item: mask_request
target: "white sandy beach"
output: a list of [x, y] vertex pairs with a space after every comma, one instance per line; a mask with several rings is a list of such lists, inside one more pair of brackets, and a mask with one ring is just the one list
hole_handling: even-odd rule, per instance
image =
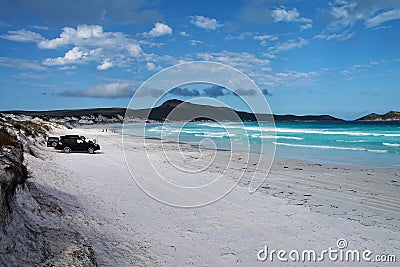
[[[377, 254], [394, 254], [400, 257], [400, 172], [388, 169], [324, 165], [285, 159], [275, 159], [271, 172], [260, 190], [252, 194], [248, 193], [247, 182], [244, 178], [235, 189], [219, 201], [201, 208], [175, 208], [156, 201], [141, 190], [132, 178], [125, 163], [120, 133], [102, 132], [100, 127], [88, 129], [58, 130], [53, 135], [72, 134], [82, 134], [89, 138], [97, 138], [102, 150], [96, 154], [78, 153], [65, 154], [44, 146], [40, 151], [40, 159], [27, 155], [26, 160], [33, 182], [42, 188], [63, 193], [57, 196], [61, 203], [68, 203], [76, 212], [70, 219], [72, 224], [82, 229], [93, 248], [100, 266], [156, 265], [171, 266], [254, 266], [271, 265], [268, 259], [265, 263], [256, 259], [258, 251], [266, 246], [275, 250], [313, 249], [318, 252], [330, 247], [337, 249], [337, 239], [345, 239], [352, 250], [371, 250], [373, 257]], [[130, 151], [136, 160], [134, 173], [145, 175], [150, 168], [140, 150], [135, 151], [135, 147], [142, 146], [142, 139], [133, 137], [129, 139]], [[366, 263], [331, 261], [313, 263], [307, 262], [281, 262], [274, 258], [273, 266], [285, 265], [308, 266], [365, 266]], [[159, 166], [167, 175], [174, 176], [177, 169], [168, 166], [162, 156], [161, 141], [148, 140], [152, 153], [159, 156]], [[242, 166], [240, 153], [234, 153], [232, 159], [239, 173]], [[211, 166], [204, 171], [204, 178], [210, 177], [221, 171]], [[170, 143], [164, 143], [164, 149], [170, 152], [169, 156], [179, 156]], [[186, 147], [187, 153], [198, 153], [193, 149]], [[395, 263], [385, 263], [385, 266], [395, 266]], [[228, 157], [230, 152], [221, 152]], [[371, 266], [381, 265], [375, 262]]]

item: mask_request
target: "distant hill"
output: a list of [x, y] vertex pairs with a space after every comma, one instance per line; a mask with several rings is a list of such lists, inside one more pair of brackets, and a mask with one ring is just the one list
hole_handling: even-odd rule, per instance
[[126, 109], [124, 108], [92, 108], [90, 109], [84, 109], [62, 110], [39, 111], [28, 111], [18, 110], [4, 111], [1, 113], [5, 113], [19, 115], [35, 116], [46, 117], [76, 117], [94, 115], [101, 115], [111, 117], [118, 115], [118, 114], [124, 116]]
[[193, 119], [196, 120], [206, 120], [209, 118], [219, 121], [271, 121], [271, 116], [273, 116], [275, 121], [279, 122], [312, 121], [344, 121], [329, 115], [308, 115], [304, 116], [288, 115], [255, 114], [241, 111], [237, 111], [227, 107], [220, 107], [196, 104], [175, 99], [165, 101], [163, 104], [154, 108], [142, 109], [137, 110], [121, 108], [99, 108], [87, 109], [65, 110], [37, 111], [23, 111], [21, 110], [7, 111], [2, 112], [17, 115], [23, 115], [42, 118], [46, 120], [55, 121], [86, 124], [95, 123], [101, 123], [122, 122], [125, 114], [130, 119], [146, 119], [159, 121], [163, 121], [167, 119], [171, 121], [181, 121]]
[[[227, 107], [218, 107], [207, 105], [194, 104], [189, 102], [185, 102], [175, 99], [168, 100], [161, 105], [152, 109], [134, 110], [128, 111], [129, 117], [133, 117], [146, 118], [145, 114], [149, 114], [148, 119], [153, 120], [162, 121], [167, 118], [172, 121], [182, 121], [189, 120], [193, 118], [197, 118], [197, 120], [212, 118], [217, 121], [271, 121], [271, 114], [255, 114], [241, 111], [237, 111]], [[273, 115], [275, 121], [343, 121], [343, 120], [327, 115], [310, 115], [306, 116], [286, 115]], [[177, 111], [173, 110], [179, 107]]]
[[355, 121], [400, 121], [400, 112], [392, 111], [391, 111], [381, 115], [374, 113], [369, 114], [358, 119]]

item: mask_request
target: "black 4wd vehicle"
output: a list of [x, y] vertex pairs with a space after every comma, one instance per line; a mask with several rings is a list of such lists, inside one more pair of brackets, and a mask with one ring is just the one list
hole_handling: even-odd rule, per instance
[[55, 147], [57, 146], [59, 142], [59, 138], [57, 137], [48, 137], [47, 142], [47, 147]]
[[82, 151], [87, 152], [91, 154], [93, 154], [95, 151], [100, 150], [100, 146], [94, 141], [89, 140], [84, 137], [85, 136], [73, 135], [64, 135], [66, 136], [61, 136], [57, 145], [55, 149], [59, 150], [63, 150], [65, 153], [69, 153], [73, 151]]

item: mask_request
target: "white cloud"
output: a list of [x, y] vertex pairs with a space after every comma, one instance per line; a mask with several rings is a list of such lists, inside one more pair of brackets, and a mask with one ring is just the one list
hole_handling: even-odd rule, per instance
[[244, 33], [239, 33], [241, 34], [235, 36], [228, 34], [230, 35], [227, 35], [226, 39], [229, 40], [242, 40], [249, 36], [251, 36], [254, 34], [251, 32], [242, 32]]
[[162, 67], [158, 66], [151, 62], [147, 62], [146, 66], [147, 68], [147, 70], [152, 71], [157, 71], [162, 69]]
[[182, 31], [181, 30], [180, 35], [185, 37], [189, 37], [190, 35], [184, 31]]
[[34, 60], [30, 60], [14, 58], [6, 57], [0, 57], [0, 66], [18, 69], [25, 70], [27, 69], [37, 71], [43, 71], [47, 69], [46, 67], [41, 65], [38, 61]]
[[[52, 39], [46, 39], [40, 34], [25, 30], [13, 31], [9, 31], [8, 34], [0, 37], [7, 39], [20, 42], [36, 42], [39, 48], [46, 49], [56, 49], [64, 46], [71, 45], [78, 47], [97, 48], [101, 48], [105, 51], [112, 53], [124, 51], [128, 51], [130, 55], [137, 57], [141, 57], [145, 54], [137, 41], [127, 37], [126, 34], [119, 32], [104, 32], [102, 26], [98, 25], [78, 25], [76, 29], [69, 27], [64, 27], [59, 37]], [[149, 42], [142, 42], [147, 44]]]
[[313, 25], [309, 23], [308, 24], [304, 24], [300, 26], [300, 29], [301, 31], [309, 29], [313, 27]]
[[145, 33], [146, 36], [155, 37], [163, 36], [164, 35], [168, 35], [172, 34], [172, 28], [166, 24], [157, 22], [156, 24], [155, 22], [153, 29], [147, 33]]
[[379, 14], [366, 20], [365, 24], [366, 28], [371, 28], [376, 27], [383, 23], [388, 21], [400, 19], [400, 8], [398, 9], [393, 9]]
[[141, 57], [145, 54], [144, 53], [142, 49], [139, 45], [135, 44], [127, 44], [125, 48], [126, 48], [126, 49], [129, 53], [131, 55], [136, 58]]
[[296, 8], [290, 9], [286, 9], [286, 7], [284, 6], [279, 6], [281, 7], [276, 7], [272, 12], [272, 18], [273, 18], [275, 22], [290, 22], [307, 23], [305, 24], [300, 26], [300, 29], [303, 30], [308, 29], [312, 27], [312, 22], [314, 22], [310, 19], [301, 17], [299, 12], [298, 12]]
[[286, 9], [284, 6], [279, 6], [281, 7], [276, 7], [272, 12], [272, 16], [275, 22], [283, 21], [288, 22], [296, 21], [300, 16], [300, 14], [297, 10], [296, 8], [287, 10]]
[[336, 1], [332, 4], [333, 3], [329, 4], [332, 6], [331, 13], [336, 19], [346, 19], [351, 17], [351, 14], [354, 9], [357, 5], [357, 3], [355, 2], [340, 1]]
[[263, 46], [267, 46], [267, 41], [274, 41], [278, 40], [278, 36], [270, 35], [256, 35], [252, 37], [254, 38], [252, 39], [260, 41], [260, 44]]
[[279, 7], [281, 8], [276, 8], [276, 9], [272, 11], [272, 16], [275, 22], [276, 21], [285, 21], [287, 22], [294, 21], [295, 18], [299, 17], [299, 14], [296, 9], [291, 10], [287, 10], [283, 7]]
[[73, 65], [74, 66], [64, 66], [57, 68], [60, 70], [73, 70], [77, 69], [77, 66]]
[[73, 46], [74, 48], [68, 51], [62, 56], [45, 59], [42, 63], [49, 66], [54, 65], [79, 64], [91, 61], [99, 62], [97, 70], [102, 70], [111, 66], [108, 64], [103, 65], [106, 59], [115, 66], [122, 67], [128, 67], [127, 62], [145, 62], [151, 60], [154, 55], [145, 53], [140, 44], [151, 45], [149, 41], [144, 40], [140, 41], [130, 38], [126, 34], [119, 32], [104, 32], [101, 25], [78, 25], [76, 28], [64, 27], [58, 37], [51, 39], [47, 39], [38, 33], [28, 31], [24, 29], [16, 31], [10, 31], [6, 34], [0, 36], [2, 38], [20, 42], [35, 42], [40, 49], [57, 49], [66, 46]]
[[319, 76], [322, 75], [322, 72], [315, 71], [307, 72], [302, 72], [290, 70], [287, 70], [283, 72], [279, 72], [271, 76], [270, 77], [272, 86], [284, 85], [288, 86], [303, 85], [307, 85], [314, 84], [314, 78]]
[[[70, 44], [77, 45], [83, 45], [102, 46], [110, 44], [110, 42], [114, 44], [122, 38], [124, 40], [124, 36], [120, 33], [115, 34], [108, 32], [104, 32], [102, 26], [96, 25], [78, 25], [76, 29], [68, 27], [64, 27], [59, 37], [54, 39], [48, 40], [46, 39], [38, 42], [38, 47], [44, 49], [53, 49]], [[113, 42], [112, 38], [116, 38]]]
[[263, 70], [264, 71], [271, 71], [270, 65], [270, 61], [268, 59], [260, 58], [253, 54], [247, 52], [243, 52], [239, 53], [227, 51], [223, 50], [225, 51], [220, 52], [210, 53], [197, 53], [197, 57], [203, 60], [208, 61], [219, 62], [230, 66], [238, 69], [246, 73]]
[[354, 35], [354, 33], [350, 33], [353, 26], [359, 21], [363, 21], [366, 29], [372, 28], [377, 29], [377, 27], [382, 28], [381, 24], [394, 20], [400, 19], [400, 2], [398, 1], [385, 0], [377, 1], [369, 1], [355, 0], [349, 1], [337, 0], [332, 3], [330, 3], [328, 12], [332, 16], [333, 20], [320, 34], [315, 37], [316, 38], [328, 40], [337, 40], [341, 41], [349, 39]]
[[86, 97], [109, 98], [117, 98], [130, 97], [133, 95], [134, 89], [133, 84], [126, 82], [114, 82], [116, 83], [102, 84], [93, 86], [86, 90], [69, 90], [59, 93], [63, 96], [74, 97]]
[[43, 61], [43, 64], [48, 66], [59, 65], [78, 64], [82, 64], [86, 62], [91, 60], [95, 60], [98, 55], [100, 54], [101, 50], [100, 48], [92, 50], [89, 50], [85, 48], [79, 47], [74, 47], [74, 48], [66, 52], [64, 56], [62, 57], [52, 58], [48, 58]]
[[299, 37], [297, 41], [293, 40], [290, 40], [286, 42], [277, 44], [276, 46], [272, 47], [270, 47], [270, 51], [274, 53], [276, 53], [289, 50], [296, 48], [300, 48], [310, 43], [309, 42], [309, 41], [303, 38], [301, 38]]
[[344, 41], [350, 39], [354, 36], [355, 33], [353, 32], [349, 33], [345, 31], [345, 32], [337, 34], [335, 33], [323, 35], [325, 34], [321, 34], [317, 35], [313, 38], [324, 40], [333, 40]]
[[278, 39], [278, 37], [273, 35], [257, 35], [253, 37], [253, 39], [262, 41], [265, 40], [269, 40], [273, 41]]
[[110, 61], [108, 60], [110, 59], [105, 59], [107, 60], [104, 60], [102, 64], [97, 66], [97, 69], [100, 70], [106, 70], [112, 67], [113, 67], [113, 63]]
[[285, 70], [285, 71], [274, 73], [267, 73], [259, 72], [251, 73], [250, 77], [257, 81], [257, 83], [267, 87], [272, 88], [284, 86], [305, 86], [315, 84], [315, 79], [325, 73], [322, 71], [316, 71], [304, 72], [292, 70]]
[[37, 33], [23, 29], [19, 30], [13, 31], [8, 31], [6, 35], [2, 35], [0, 36], [1, 38], [13, 41], [20, 42], [39, 42], [44, 40], [44, 37]]
[[102, 26], [98, 25], [78, 25], [76, 32], [77, 37], [83, 39], [93, 38], [102, 37], [104, 33], [103, 30]]
[[152, 71], [153, 70], [156, 68], [155, 64], [151, 62], [148, 62], [146, 65], [148, 70]]
[[203, 16], [197, 15], [195, 16], [191, 16], [190, 19], [191, 19], [190, 22], [196, 26], [200, 28], [206, 29], [209, 30], [215, 30], [223, 25], [219, 24], [217, 20], [212, 18], [205, 17]]
[[325, 70], [304, 72], [292, 70], [287, 70], [274, 73], [270, 65], [269, 59], [257, 57], [256, 55], [245, 52], [241, 53], [237, 53], [228, 51], [222, 51], [215, 53], [198, 53], [197, 57], [203, 60], [223, 63], [235, 68], [243, 72], [256, 82], [257, 86], [268, 87], [290, 86], [303, 85], [310, 85], [315, 83], [315, 79], [325, 73]]
[[193, 46], [200, 44], [203, 44], [203, 42], [199, 40], [189, 40], [189, 44]]
[[348, 68], [344, 69], [340, 72], [343, 76], [347, 76], [348, 79], [350, 75], [354, 76], [349, 78], [352, 79], [358, 78], [363, 76], [363, 73], [373, 70], [374, 74], [376, 69], [375, 68], [379, 65], [380, 65], [385, 62], [383, 61], [381, 61], [369, 60], [368, 63], [359, 64], [355, 64]]
[[49, 79], [50, 76], [54, 76], [48, 73], [40, 73], [40, 74], [36, 72], [35, 73], [29, 72], [20, 72], [16, 74], [11, 76], [13, 78], [21, 80], [26, 80], [30, 81], [33, 79], [40, 80], [45, 79]]

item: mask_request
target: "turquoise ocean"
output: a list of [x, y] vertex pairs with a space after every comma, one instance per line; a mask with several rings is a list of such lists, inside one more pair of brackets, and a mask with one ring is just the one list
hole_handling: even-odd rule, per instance
[[147, 138], [155, 138], [188, 143], [194, 146], [202, 146], [206, 148], [215, 148], [228, 150], [249, 151], [256, 153], [267, 153], [271, 151], [263, 151], [266, 143], [275, 144], [277, 157], [305, 160], [311, 162], [363, 166], [384, 167], [400, 169], [400, 122], [278, 122], [274, 125], [270, 123], [259, 123], [249, 122], [241, 123], [196, 122], [184, 123], [156, 123], [146, 124], [145, 128], [133, 125], [125, 125], [125, 134], [143, 135]]

